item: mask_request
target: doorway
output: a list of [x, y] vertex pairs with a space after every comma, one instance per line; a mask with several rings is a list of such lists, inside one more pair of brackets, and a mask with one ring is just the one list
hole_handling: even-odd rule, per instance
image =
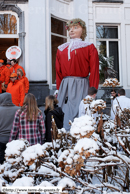
[[0, 59], [6, 59], [6, 54], [5, 56], [6, 52], [6, 51], [9, 47], [14, 46], [18, 46], [18, 38], [0, 38]]

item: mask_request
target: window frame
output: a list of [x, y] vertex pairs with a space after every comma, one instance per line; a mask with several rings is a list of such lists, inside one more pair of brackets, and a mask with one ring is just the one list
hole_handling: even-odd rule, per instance
[[[52, 32], [52, 28], [51, 31], [50, 35], [53, 36], [51, 35], [58, 37], [66, 39], [66, 41], [67, 43], [69, 39], [68, 34], [68, 30], [67, 32], [67, 36], [62, 35], [55, 33]], [[67, 20], [57, 17], [51, 14], [51, 18], [54, 18], [63, 22], [67, 22]], [[51, 81], [52, 83], [52, 75], [53, 77], [52, 72], [52, 43], [51, 46]], [[51, 83], [52, 87], [53, 88], [57, 87], [56, 86], [56, 84]], [[51, 40], [52, 42], [52, 39]]]
[[17, 23], [17, 34], [0, 34], [0, 38], [18, 38], [19, 40], [19, 19], [17, 14], [11, 11], [0, 11], [0, 15], [6, 14], [10, 14], [16, 17]]
[[[95, 23], [95, 36], [96, 48], [97, 46], [97, 41], [106, 41], [106, 53], [108, 58], [109, 56], [109, 41], [115, 41], [113, 42], [117, 41], [118, 43], [118, 53], [119, 67], [119, 81], [122, 85], [122, 78], [121, 71], [122, 73], [121, 68], [122, 70], [121, 65], [121, 50], [120, 43], [121, 45], [120, 40], [121, 42], [120, 36], [121, 38], [120, 33], [120, 24], [116, 23]], [[116, 38], [97, 38], [96, 35], [96, 27], [100, 25], [113, 27], [111, 26], [117, 26], [118, 28], [118, 38], [114, 39]]]

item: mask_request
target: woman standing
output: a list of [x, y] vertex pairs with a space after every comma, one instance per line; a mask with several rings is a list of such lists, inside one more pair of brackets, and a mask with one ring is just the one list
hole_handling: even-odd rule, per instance
[[47, 96], [45, 100], [45, 110], [44, 112], [46, 117], [45, 118], [46, 134], [45, 136], [46, 142], [51, 142], [52, 140], [51, 134], [52, 122], [52, 115], [58, 128], [59, 129], [61, 129], [63, 126], [64, 113], [63, 113], [61, 108], [59, 107], [58, 107], [57, 103], [58, 105], [58, 100], [52, 95], [48, 96]]
[[25, 92], [25, 94], [27, 94], [29, 89], [29, 82], [27, 77], [23, 75], [23, 73], [22, 69], [17, 69], [18, 80], [23, 83]]
[[25, 139], [29, 141], [30, 145], [33, 145], [38, 143], [43, 144], [44, 142], [45, 133], [44, 122], [42, 112], [38, 109], [37, 105], [36, 100], [33, 94], [29, 93], [25, 96], [24, 101], [24, 103], [20, 110], [16, 111], [15, 117], [14, 119], [13, 126], [11, 132], [9, 141], [15, 140], [18, 139]]

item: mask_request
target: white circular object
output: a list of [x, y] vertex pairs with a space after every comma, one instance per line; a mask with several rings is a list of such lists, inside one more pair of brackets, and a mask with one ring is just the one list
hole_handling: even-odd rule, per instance
[[6, 56], [9, 60], [13, 59], [17, 59], [21, 56], [22, 52], [20, 48], [21, 47], [16, 46], [13, 46], [9, 47], [6, 51]]

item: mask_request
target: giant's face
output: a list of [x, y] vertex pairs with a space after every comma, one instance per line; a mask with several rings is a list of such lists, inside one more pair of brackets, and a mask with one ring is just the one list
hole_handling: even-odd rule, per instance
[[71, 39], [77, 38], [81, 38], [82, 32], [83, 30], [81, 26], [79, 25], [76, 25], [69, 27], [69, 35]]

